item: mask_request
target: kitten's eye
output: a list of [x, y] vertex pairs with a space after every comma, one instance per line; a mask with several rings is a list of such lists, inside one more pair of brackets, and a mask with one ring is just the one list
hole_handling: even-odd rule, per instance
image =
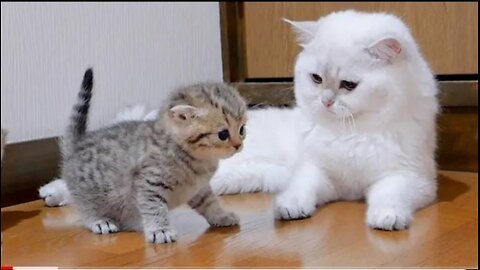
[[311, 73], [310, 76], [313, 82], [317, 84], [321, 84], [323, 81], [321, 77], [322, 76], [317, 75], [319, 74]]
[[358, 83], [353, 82], [349, 81], [344, 81], [343, 79], [340, 84], [340, 88], [343, 88], [347, 90], [347, 91], [351, 91], [355, 89], [357, 87]]
[[243, 125], [240, 129], [239, 134], [243, 137], [245, 134], [245, 126]]
[[227, 140], [230, 136], [229, 131], [226, 129], [223, 130], [218, 133], [218, 138], [222, 141], [223, 141]]

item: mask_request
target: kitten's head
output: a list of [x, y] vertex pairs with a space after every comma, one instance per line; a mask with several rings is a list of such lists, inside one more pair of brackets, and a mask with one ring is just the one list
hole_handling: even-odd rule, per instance
[[225, 84], [206, 83], [191, 86], [183, 88], [173, 94], [168, 108], [164, 114], [167, 129], [171, 132], [175, 141], [179, 144], [187, 151], [197, 158], [213, 160], [229, 157], [238, 152], [241, 151], [246, 134], [246, 104], [235, 89]]
[[334, 122], [340, 122], [350, 118], [375, 120], [388, 121], [402, 110], [414, 98], [420, 96], [435, 96], [436, 89], [432, 74], [418, 51], [416, 44], [404, 22], [392, 15], [377, 13], [364, 13], [352, 11], [344, 11], [331, 14], [316, 21], [298, 22], [286, 21], [290, 23], [298, 34], [300, 44], [303, 48], [297, 59], [295, 69], [295, 94], [298, 105], [316, 120], [330, 119]]

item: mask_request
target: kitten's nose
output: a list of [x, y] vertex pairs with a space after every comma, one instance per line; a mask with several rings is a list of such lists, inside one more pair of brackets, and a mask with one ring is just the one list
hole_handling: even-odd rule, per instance
[[233, 145], [233, 147], [237, 150], [243, 145], [241, 144], [237, 144]]

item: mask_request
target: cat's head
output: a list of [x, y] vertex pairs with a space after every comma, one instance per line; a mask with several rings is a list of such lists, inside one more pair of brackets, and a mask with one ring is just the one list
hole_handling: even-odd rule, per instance
[[295, 93], [297, 102], [302, 110], [306, 110], [316, 120], [339, 122], [353, 118], [357, 120], [367, 119], [381, 122], [391, 120], [416, 96], [434, 96], [437, 92], [431, 72], [418, 51], [416, 44], [404, 23], [395, 16], [381, 13], [363, 13], [349, 10], [330, 14], [316, 21], [294, 22], [287, 20], [298, 34], [299, 43], [303, 48], [296, 61], [295, 70]]
[[183, 88], [173, 94], [168, 108], [164, 114], [164, 119], [167, 124], [167, 128], [173, 136], [173, 139], [187, 151], [197, 158], [213, 160], [225, 158], [229, 157], [242, 150], [243, 144], [246, 134], [246, 104], [235, 89], [225, 84], [217, 83], [208, 83], [190, 86]]

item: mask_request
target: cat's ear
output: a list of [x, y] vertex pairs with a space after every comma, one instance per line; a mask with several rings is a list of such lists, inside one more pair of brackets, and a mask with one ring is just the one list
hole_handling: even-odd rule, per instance
[[374, 42], [366, 49], [369, 54], [374, 58], [386, 63], [392, 63], [395, 59], [402, 51], [402, 46], [400, 42], [396, 39], [391, 37], [387, 37]]
[[168, 115], [171, 119], [182, 121], [187, 121], [203, 116], [205, 113], [205, 111], [196, 107], [188, 105], [176, 105], [169, 110]]
[[293, 30], [296, 32], [297, 36], [297, 40], [302, 47], [309, 43], [311, 41], [312, 41], [315, 35], [318, 28], [318, 22], [316, 21], [292, 21], [288, 19], [282, 17], [283, 21], [284, 21], [291, 25]]

